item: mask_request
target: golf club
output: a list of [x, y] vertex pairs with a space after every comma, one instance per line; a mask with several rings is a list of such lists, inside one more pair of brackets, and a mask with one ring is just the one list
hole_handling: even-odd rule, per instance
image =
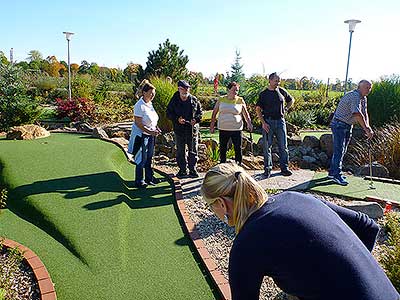
[[367, 139], [368, 145], [369, 162], [369, 172], [370, 178], [369, 189], [377, 189], [374, 186], [372, 176], [372, 161], [371, 144], [371, 139]]
[[254, 152], [252, 151], [254, 151], [253, 148], [253, 142], [252, 133], [250, 130], [249, 134], [250, 132], [250, 149], [252, 157], [253, 171], [253, 176], [255, 176], [256, 175], [255, 166]]

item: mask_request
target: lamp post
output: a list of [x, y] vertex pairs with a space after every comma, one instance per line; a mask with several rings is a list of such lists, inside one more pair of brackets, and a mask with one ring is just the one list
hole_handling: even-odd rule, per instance
[[68, 99], [71, 100], [71, 77], [70, 60], [70, 42], [71, 36], [75, 33], [69, 32], [63, 32], [63, 34], [65, 34], [67, 42], [68, 52]]
[[350, 37], [349, 44], [348, 57], [347, 61], [346, 76], [344, 86], [344, 94], [346, 93], [348, 76], [349, 63], [351, 47], [352, 37], [356, 24], [362, 22], [359, 20], [352, 19], [344, 21], [345, 24], [346, 22], [349, 26]]

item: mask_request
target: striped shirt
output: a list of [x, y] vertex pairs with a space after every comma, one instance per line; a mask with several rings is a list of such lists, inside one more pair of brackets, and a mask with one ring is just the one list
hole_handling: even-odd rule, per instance
[[218, 128], [220, 130], [230, 131], [234, 131], [243, 130], [242, 108], [243, 109], [244, 102], [243, 98], [237, 96], [232, 100], [228, 99], [226, 96], [219, 99], [219, 105]]
[[358, 90], [353, 90], [342, 97], [338, 105], [334, 114], [334, 118], [351, 125], [357, 123], [353, 115], [355, 113], [361, 113], [366, 119], [367, 115], [367, 98], [365, 95], [363, 98]]

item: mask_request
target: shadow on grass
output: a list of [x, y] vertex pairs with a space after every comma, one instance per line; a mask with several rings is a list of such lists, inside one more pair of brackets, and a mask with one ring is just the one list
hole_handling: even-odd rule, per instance
[[[31, 196], [35, 195], [59, 194], [65, 199], [73, 201], [85, 197], [89, 197], [101, 193], [113, 193], [118, 194], [116, 198], [97, 201], [84, 205], [83, 208], [87, 210], [95, 210], [102, 209], [125, 203], [132, 209], [162, 206], [172, 204], [171, 188], [167, 185], [162, 185], [145, 189], [141, 189], [133, 188], [133, 182], [123, 180], [117, 172], [106, 172], [102, 173], [39, 181], [26, 185], [22, 185], [10, 190], [8, 199], [12, 199], [12, 201], [8, 201], [8, 208], [19, 217], [37, 226], [51, 236], [65, 247], [75, 256], [81, 260], [84, 264], [88, 265], [84, 258], [79, 253], [75, 248], [73, 244], [52, 221], [48, 219], [46, 211], [41, 210], [34, 204], [43, 201], [49, 201], [36, 198], [32, 201]], [[56, 195], [52, 198], [58, 198]]]

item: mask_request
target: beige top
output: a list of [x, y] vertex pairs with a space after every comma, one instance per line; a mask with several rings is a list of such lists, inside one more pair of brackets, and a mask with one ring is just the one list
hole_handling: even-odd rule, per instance
[[243, 130], [243, 124], [242, 111], [244, 103], [243, 98], [237, 96], [232, 101], [225, 96], [219, 99], [219, 107], [218, 126], [218, 130], [233, 131]]

